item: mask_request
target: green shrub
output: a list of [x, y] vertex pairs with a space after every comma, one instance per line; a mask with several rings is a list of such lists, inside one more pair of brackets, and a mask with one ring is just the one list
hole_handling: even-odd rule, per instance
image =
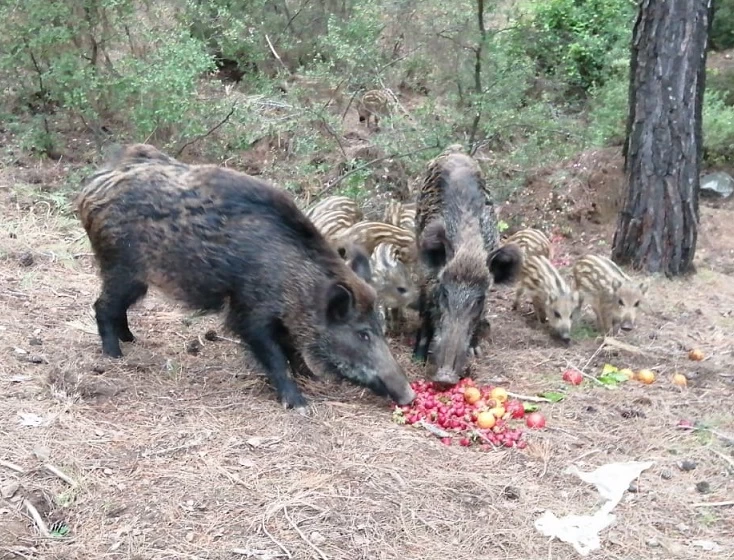
[[722, 50], [734, 47], [734, 0], [716, 0], [714, 3], [714, 14], [709, 39], [712, 47], [717, 50]]
[[592, 0], [581, 2], [574, 0], [548, 0], [531, 5], [529, 12], [529, 20], [520, 23], [514, 33], [516, 41], [536, 63], [538, 69], [542, 74], [556, 79], [565, 84], [568, 91], [585, 93], [593, 87], [602, 87], [610, 75], [610, 65], [620, 57], [629, 56], [629, 47], [636, 10], [634, 4], [626, 0]]
[[718, 165], [731, 162], [734, 155], [734, 108], [725, 104], [720, 93], [714, 90], [707, 91], [704, 97], [703, 118], [703, 128], [704, 160], [707, 165]]

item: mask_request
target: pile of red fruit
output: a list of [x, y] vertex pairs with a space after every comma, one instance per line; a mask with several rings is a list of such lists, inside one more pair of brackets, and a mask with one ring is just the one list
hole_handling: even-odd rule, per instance
[[396, 422], [413, 425], [419, 424], [440, 437], [443, 444], [450, 445], [458, 436], [460, 445], [468, 447], [477, 444], [483, 451], [499, 446], [524, 448], [528, 444], [523, 438], [522, 429], [510, 427], [510, 421], [525, 418], [526, 425], [531, 428], [541, 428], [545, 426], [545, 418], [537, 412], [526, 415], [526, 405], [518, 399], [508, 399], [507, 391], [500, 387], [485, 386], [477, 387], [470, 378], [464, 378], [458, 384], [444, 391], [434, 383], [421, 380], [415, 381], [411, 385], [416, 394], [416, 398], [411, 405], [394, 407], [393, 417]]

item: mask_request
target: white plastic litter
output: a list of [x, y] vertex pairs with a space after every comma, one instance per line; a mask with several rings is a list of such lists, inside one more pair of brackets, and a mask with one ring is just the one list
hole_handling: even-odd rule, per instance
[[619, 502], [632, 481], [644, 471], [652, 466], [654, 462], [643, 462], [610, 463], [602, 466], [591, 472], [582, 472], [574, 465], [569, 466], [564, 472], [568, 474], [574, 474], [584, 481], [595, 486], [605, 502], [597, 512], [592, 515], [570, 515], [560, 518], [548, 509], [535, 522], [536, 529], [545, 536], [557, 538], [564, 542], [570, 543], [582, 557], [601, 547], [599, 533], [613, 523], [617, 517], [610, 513]]

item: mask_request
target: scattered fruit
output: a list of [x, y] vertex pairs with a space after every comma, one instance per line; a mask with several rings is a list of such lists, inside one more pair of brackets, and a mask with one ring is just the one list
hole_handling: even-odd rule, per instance
[[467, 403], [471, 405], [477, 403], [481, 398], [481, 392], [475, 387], [467, 387], [464, 393], [464, 398]]
[[491, 414], [495, 417], [499, 419], [504, 417], [506, 411], [504, 407], [502, 406], [498, 406], [490, 409], [489, 412]]
[[522, 418], [525, 414], [525, 407], [521, 401], [517, 400], [508, 400], [504, 406], [506, 411], [510, 416], [511, 418], [516, 419]]
[[496, 424], [496, 416], [489, 411], [485, 411], [478, 414], [476, 423], [479, 428], [485, 429], [489, 429], [493, 428]]
[[634, 371], [628, 368], [624, 368], [620, 370], [619, 369], [619, 373], [623, 374], [630, 380], [634, 380], [636, 376]]
[[704, 353], [699, 349], [691, 349], [688, 354], [689, 359], [693, 361], [700, 361], [704, 359]]
[[583, 382], [583, 377], [581, 373], [574, 369], [568, 369], [564, 371], [562, 378], [565, 382], [575, 385], [579, 385]]
[[458, 444], [463, 447], [472, 447], [483, 450], [489, 450], [500, 446], [524, 448], [527, 444], [523, 439], [523, 429], [509, 425], [513, 420], [522, 418], [526, 415], [527, 405], [518, 399], [507, 401], [507, 390], [489, 386], [475, 386], [471, 379], [465, 378], [454, 386], [447, 389], [434, 383], [423, 380], [414, 381], [411, 385], [417, 396], [410, 405], [399, 406], [393, 405], [393, 420], [399, 424], [417, 425], [439, 438], [444, 445]]
[[499, 403], [503, 403], [507, 401], [508, 397], [507, 391], [503, 388], [499, 387], [494, 387], [490, 393], [490, 397], [495, 400]]
[[546, 422], [545, 418], [540, 412], [534, 412], [526, 417], [526, 423], [528, 427], [535, 429], [541, 428], [545, 427]]
[[636, 379], [642, 383], [647, 384], [652, 384], [655, 380], [655, 376], [654, 372], [648, 369], [640, 369], [637, 374]]
[[677, 373], [673, 376], [672, 381], [672, 383], [677, 386], [684, 387], [688, 386], [687, 385], [687, 379], [683, 374]]

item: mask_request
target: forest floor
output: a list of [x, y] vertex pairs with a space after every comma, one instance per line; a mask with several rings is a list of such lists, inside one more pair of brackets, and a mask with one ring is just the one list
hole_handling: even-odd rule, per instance
[[[281, 409], [263, 375], [246, 365], [242, 349], [221, 330], [220, 317], [197, 317], [154, 291], [129, 313], [138, 342], [123, 345], [123, 360], [103, 359], [91, 309], [100, 286], [85, 234], [76, 219], [53, 202], [53, 189], [71, 170], [55, 162], [29, 163], [0, 171], [0, 544], [0, 558], [79, 559], [355, 559], [502, 558], [517, 560], [575, 557], [570, 545], [540, 535], [533, 524], [546, 509], [558, 515], [593, 513], [600, 499], [595, 489], [564, 470], [574, 463], [584, 472], [617, 461], [652, 461], [614, 511], [617, 522], [601, 533], [601, 548], [588, 559], [734, 558], [733, 506], [700, 504], [731, 501], [734, 494], [734, 372], [734, 207], [703, 202], [695, 276], [671, 281], [654, 277], [635, 330], [621, 337], [628, 349], [602, 348], [588, 309], [570, 347], [558, 346], [531, 319], [510, 310], [512, 288], [495, 288], [491, 298], [492, 337], [472, 369], [477, 382], [499, 384], [518, 394], [567, 391], [562, 402], [541, 405], [548, 428], [527, 431], [528, 448], [485, 451], [445, 445], [422, 429], [393, 423], [389, 403], [348, 384], [300, 380], [313, 409], [309, 418]], [[500, 212], [510, 226], [531, 225], [556, 233], [555, 255], [566, 265], [586, 251], [608, 254], [614, 228], [614, 195], [623, 179], [620, 149], [593, 151], [535, 173]], [[588, 380], [572, 390], [560, 380], [569, 364], [597, 376], [604, 364], [656, 371], [657, 379], [651, 386], [632, 381], [610, 389]], [[413, 379], [422, 373], [411, 361], [409, 338], [391, 341], [397, 357]], [[26, 511], [26, 501], [35, 507], [52, 536], [44, 539]], [[676, 388], [669, 380], [675, 371], [688, 376], [688, 389]], [[687, 357], [689, 349], [700, 348], [706, 359], [695, 363]], [[203, 334], [213, 328], [225, 337], [209, 342]], [[698, 422], [698, 430], [678, 428], [682, 419]], [[51, 465], [66, 475], [66, 481], [45, 466]], [[694, 470], [681, 469], [682, 461], [695, 463]]]

